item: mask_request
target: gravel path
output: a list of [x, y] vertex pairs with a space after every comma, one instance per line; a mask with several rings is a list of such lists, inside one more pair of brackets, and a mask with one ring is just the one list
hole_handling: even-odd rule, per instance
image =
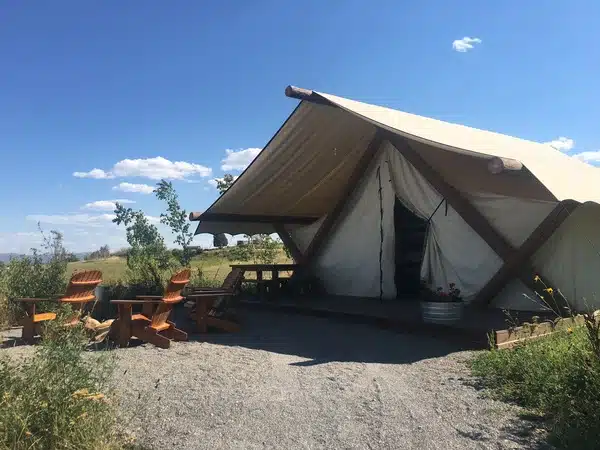
[[522, 434], [529, 426], [519, 421], [516, 408], [484, 398], [470, 385], [465, 363], [471, 353], [457, 351], [452, 344], [432, 338], [401, 334], [364, 325], [344, 323], [325, 319], [261, 312], [246, 315], [244, 332], [236, 335], [217, 335], [207, 342], [174, 343], [168, 351], [145, 345], [115, 351], [118, 357], [117, 384], [122, 393], [122, 406], [127, 424], [144, 448], [203, 449], [322, 449], [503, 449], [532, 448], [531, 437]]

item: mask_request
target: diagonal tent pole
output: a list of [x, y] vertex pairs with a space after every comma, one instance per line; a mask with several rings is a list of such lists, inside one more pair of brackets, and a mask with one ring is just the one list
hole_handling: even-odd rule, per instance
[[378, 130], [358, 162], [349, 178], [344, 191], [335, 205], [323, 221], [305, 252], [302, 261], [305, 266], [309, 266], [315, 259], [323, 248], [327, 240], [333, 233], [335, 227], [339, 222], [340, 217], [349, 201], [367, 167], [373, 159], [377, 152], [382, 141], [382, 136]]
[[[517, 251], [489, 222], [472, 204], [461, 192], [449, 184], [402, 138], [390, 132], [386, 132], [386, 137], [396, 148], [427, 180], [447, 201], [474, 231], [478, 233], [493, 250], [505, 261], [510, 261]], [[533, 269], [529, 264], [524, 265], [518, 275], [525, 285], [535, 292], [540, 291], [541, 285], [536, 283], [534, 277], [538, 276], [546, 286], [554, 286], [551, 282]]]
[[278, 223], [273, 225], [276, 231], [283, 243], [289, 251], [294, 261], [297, 262], [302, 261], [303, 255], [301, 251], [294, 241], [289, 233], [285, 228], [283, 224]]
[[507, 260], [503, 266], [488, 282], [479, 292], [472, 303], [486, 305], [492, 301], [494, 297], [500, 293], [506, 283], [514, 276], [518, 276], [520, 269], [527, 266], [531, 258], [537, 251], [553, 234], [578, 206], [578, 202], [571, 200], [560, 201], [556, 206], [531, 234], [528, 238], [514, 254]]

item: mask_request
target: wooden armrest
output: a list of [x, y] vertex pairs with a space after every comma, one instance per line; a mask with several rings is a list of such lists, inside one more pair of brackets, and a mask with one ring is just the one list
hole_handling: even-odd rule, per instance
[[159, 304], [164, 302], [161, 300], [150, 299], [144, 300], [136, 299], [138, 300], [124, 300], [120, 299], [118, 300], [110, 300], [110, 303], [117, 304], [143, 304], [154, 303]]
[[22, 302], [31, 302], [36, 303], [34, 302], [53, 301], [57, 301], [60, 299], [56, 298], [16, 298], [15, 301]]
[[136, 299], [153, 299], [162, 300], [164, 296], [160, 295], [138, 295], [137, 294]]

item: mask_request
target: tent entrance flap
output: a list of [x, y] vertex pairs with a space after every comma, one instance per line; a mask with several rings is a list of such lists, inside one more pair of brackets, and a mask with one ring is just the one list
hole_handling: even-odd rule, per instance
[[402, 202], [395, 198], [394, 205], [395, 260], [395, 282], [397, 298], [402, 299], [413, 300], [418, 297], [420, 289], [421, 271], [427, 232], [427, 221], [417, 216], [403, 205]]

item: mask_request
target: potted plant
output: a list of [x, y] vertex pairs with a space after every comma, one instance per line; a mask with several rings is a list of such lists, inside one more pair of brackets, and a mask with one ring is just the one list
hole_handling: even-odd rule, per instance
[[429, 288], [426, 282], [422, 280], [421, 299], [420, 303], [423, 321], [427, 323], [446, 324], [452, 324], [458, 322], [462, 317], [464, 304], [461, 292], [454, 283], [450, 283], [448, 290], [444, 290], [442, 287], [438, 287], [435, 291]]

